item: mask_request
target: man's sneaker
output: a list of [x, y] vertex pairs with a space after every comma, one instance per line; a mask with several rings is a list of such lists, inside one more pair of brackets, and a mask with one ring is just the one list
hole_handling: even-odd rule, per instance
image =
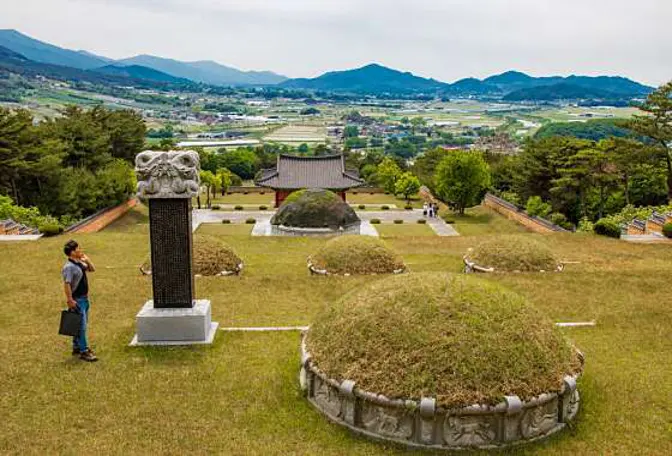
[[98, 360], [98, 359], [93, 352], [89, 349], [79, 354], [79, 358], [84, 361], [90, 362], [94, 362]]

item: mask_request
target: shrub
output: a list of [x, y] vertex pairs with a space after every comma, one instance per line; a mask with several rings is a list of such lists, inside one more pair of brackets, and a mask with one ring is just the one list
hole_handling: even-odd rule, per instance
[[555, 212], [557, 213], [552, 213], [548, 216], [548, 220], [552, 223], [563, 228], [569, 230], [573, 230], [573, 225], [567, 218], [564, 214]]
[[269, 208], [265, 205], [260, 205], [259, 208], [259, 210], [264, 211], [268, 209]]
[[672, 223], [666, 223], [663, 227], [662, 231], [665, 237], [672, 239]]
[[402, 224], [405, 222], [401, 219], [395, 219], [394, 222], [394, 224]]
[[416, 223], [421, 224], [425, 224], [428, 222], [424, 219], [420, 219], [416, 221], [418, 222]]
[[378, 239], [366, 236], [344, 235], [332, 239], [326, 242], [310, 259], [315, 268], [336, 274], [376, 274], [391, 273], [405, 268], [401, 257], [388, 248], [383, 242]]
[[245, 208], [244, 207], [240, 205], [236, 205], [234, 208], [234, 210], [241, 211]]
[[212, 205], [211, 210], [213, 210], [217, 211], [221, 210], [221, 206], [219, 205]]
[[620, 238], [621, 234], [621, 229], [620, 225], [611, 220], [603, 218], [596, 222], [594, 226], [594, 232], [599, 235], [615, 238]]
[[407, 210], [413, 210], [413, 206], [410, 204], [406, 204], [408, 205], [405, 205], [404, 209]]
[[367, 209], [365, 208], [367, 207], [363, 204], [360, 204], [358, 207], [358, 209], [363, 210]]
[[254, 224], [256, 223], [256, 219], [252, 218], [247, 218], [249, 219], [246, 219], [245, 223], [248, 224]]
[[388, 210], [391, 208], [387, 205], [383, 205], [382, 207], [381, 205], [381, 210]]
[[379, 219], [374, 219], [376, 218], [370, 220], [371, 225], [372, 224], [380, 224], [381, 222], [381, 220]]
[[64, 230], [62, 226], [57, 223], [53, 222], [46, 222], [39, 225], [38, 229], [45, 237], [54, 236], [61, 234]]
[[418, 273], [393, 276], [372, 282], [324, 308], [312, 322], [306, 340], [306, 346], [316, 366], [331, 379], [353, 379], [361, 390], [373, 392], [391, 398], [421, 398], [430, 390], [441, 407], [461, 407], [478, 403], [496, 405], [505, 395], [517, 395], [525, 400], [546, 392], [559, 391], [563, 386], [563, 377], [581, 371], [581, 362], [572, 345], [545, 314], [533, 306], [522, 296], [499, 285], [471, 276], [436, 273]]
[[258, 193], [261, 195], [265, 195], [265, 191], [262, 191]]
[[581, 232], [590, 233], [594, 232], [594, 225], [588, 218], [584, 217], [584, 218], [580, 220], [578, 225], [577, 228], [577, 232]]
[[544, 202], [541, 197], [537, 196], [533, 196], [528, 199], [526, 206], [526, 211], [528, 215], [537, 217], [544, 218], [550, 213], [552, 209], [550, 204]]
[[231, 220], [229, 219], [223, 219], [222, 222], [222, 224], [231, 224]]

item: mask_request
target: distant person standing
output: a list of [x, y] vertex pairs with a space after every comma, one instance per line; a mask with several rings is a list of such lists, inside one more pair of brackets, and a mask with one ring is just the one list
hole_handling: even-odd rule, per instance
[[423, 205], [423, 215], [425, 218], [428, 214], [428, 206], [427, 202], [424, 202]]
[[428, 206], [428, 214], [430, 218], [433, 218], [433, 213], [434, 207], [433, 209], [433, 204], [430, 203]]
[[89, 290], [87, 272], [94, 272], [95, 268], [90, 259], [85, 255], [76, 241], [70, 240], [64, 245], [64, 252], [68, 259], [62, 269], [62, 275], [64, 282], [64, 290], [68, 308], [82, 315], [82, 319], [79, 334], [73, 338], [73, 355], [78, 355], [81, 360], [89, 362], [97, 361], [97, 358], [88, 345], [87, 332], [88, 315], [90, 306], [88, 295]]

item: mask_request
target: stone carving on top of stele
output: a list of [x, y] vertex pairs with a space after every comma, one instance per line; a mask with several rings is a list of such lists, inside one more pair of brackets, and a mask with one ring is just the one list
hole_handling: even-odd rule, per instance
[[137, 196], [149, 206], [150, 236], [153, 299], [148, 300], [136, 316], [137, 332], [130, 345], [178, 345], [209, 344], [213, 342], [218, 324], [211, 321], [210, 300], [196, 300], [194, 291], [192, 222], [191, 217], [191, 197], [198, 195], [200, 164], [198, 153], [191, 151], [170, 151], [166, 152], [144, 151], [136, 156]]

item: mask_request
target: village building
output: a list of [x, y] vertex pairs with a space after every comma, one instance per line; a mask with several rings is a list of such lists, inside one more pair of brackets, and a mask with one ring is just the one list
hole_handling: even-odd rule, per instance
[[306, 157], [278, 154], [276, 168], [262, 170], [261, 174], [255, 183], [259, 186], [273, 189], [275, 193], [275, 206], [279, 207], [288, 195], [297, 190], [311, 188], [318, 188], [330, 190], [338, 194], [346, 202], [346, 192], [351, 188], [362, 186], [366, 183], [359, 177], [357, 171], [345, 169], [345, 157], [341, 154], [324, 156]]

